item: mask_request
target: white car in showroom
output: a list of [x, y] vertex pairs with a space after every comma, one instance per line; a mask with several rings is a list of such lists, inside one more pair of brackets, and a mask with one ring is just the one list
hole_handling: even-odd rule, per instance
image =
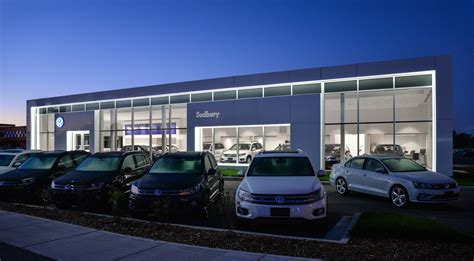
[[353, 158], [346, 162], [333, 165], [330, 177], [330, 184], [336, 187], [336, 192], [341, 195], [345, 195], [350, 191], [360, 192], [388, 198], [397, 207], [404, 207], [411, 202], [428, 203], [437, 203], [458, 200], [460, 196], [460, 188], [455, 180], [445, 175], [428, 170], [414, 161], [409, 159], [397, 156], [386, 156], [366, 155]]
[[[257, 153], [259, 153], [264, 147], [258, 142], [251, 142], [243, 141], [238, 144], [235, 144], [221, 156], [221, 162], [231, 163], [250, 163]], [[237, 161], [238, 158], [238, 162]]]
[[225, 151], [226, 151], [225, 146], [221, 143], [204, 143], [203, 145], [203, 149], [204, 151], [208, 151], [212, 153], [216, 159], [220, 159]]
[[30, 151], [18, 149], [12, 149], [10, 150], [6, 150], [0, 151], [0, 174], [2, 174], [8, 172], [17, 168], [24, 162], [33, 154], [41, 153], [41, 151]]
[[235, 199], [235, 210], [239, 221], [252, 220], [259, 218], [303, 218], [307, 220], [319, 220], [326, 217], [327, 207], [327, 198], [325, 190], [318, 177], [325, 175], [324, 171], [315, 172], [309, 159], [303, 151], [299, 150], [297, 151], [265, 151], [258, 154], [251, 163], [246, 173], [244, 178], [238, 187]]

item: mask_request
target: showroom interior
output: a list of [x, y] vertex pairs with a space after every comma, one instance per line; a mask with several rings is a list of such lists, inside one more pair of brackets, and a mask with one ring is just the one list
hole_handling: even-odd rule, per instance
[[[315, 168], [328, 168], [326, 161], [327, 154], [338, 154], [341, 160], [360, 155], [378, 153], [398, 155], [410, 158], [429, 169], [443, 171], [448, 175], [452, 175], [451, 146], [449, 142], [452, 134], [450, 58], [445, 55], [419, 58], [304, 69], [280, 72], [229, 77], [172, 84], [168, 84], [32, 100], [28, 101], [28, 149], [53, 150], [68, 150], [81, 149], [93, 152], [113, 151], [135, 146], [158, 152], [191, 151], [211, 150], [219, 161], [226, 151], [233, 151], [236, 158], [245, 153], [247, 157], [261, 150], [270, 150], [282, 148], [303, 149], [309, 154]], [[235, 165], [249, 163], [235, 159]], [[57, 118], [63, 120], [63, 126], [58, 126]]]

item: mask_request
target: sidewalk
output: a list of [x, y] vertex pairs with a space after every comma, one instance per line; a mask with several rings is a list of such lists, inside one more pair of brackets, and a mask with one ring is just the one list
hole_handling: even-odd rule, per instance
[[[166, 260], [253, 260], [306, 260], [306, 259], [246, 252], [211, 248], [187, 245], [134, 237], [107, 232], [55, 221], [4, 211], [0, 211], [0, 242], [22, 248], [43, 256], [59, 260], [149, 260], [153, 259]], [[0, 253], [0, 261], [2, 258], [2, 253]]]

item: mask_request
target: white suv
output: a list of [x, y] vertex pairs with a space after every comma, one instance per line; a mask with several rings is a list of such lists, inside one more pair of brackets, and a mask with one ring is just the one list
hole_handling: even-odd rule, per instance
[[204, 151], [208, 151], [212, 153], [216, 159], [220, 159], [225, 151], [226, 150], [224, 145], [221, 143], [213, 143], [215, 144], [209, 143], [204, 143], [203, 145], [203, 149]]
[[24, 162], [33, 154], [41, 153], [41, 151], [30, 151], [14, 149], [10, 149], [12, 150], [6, 150], [0, 151], [0, 174], [2, 174], [10, 171], [15, 169], [21, 165]]
[[241, 220], [253, 220], [257, 218], [303, 218], [307, 220], [314, 220], [326, 217], [327, 203], [327, 198], [326, 193], [318, 177], [323, 175], [324, 171], [315, 172], [308, 157], [300, 150], [296, 151], [271, 151], [259, 153], [251, 163], [245, 176], [238, 188], [235, 199], [235, 209], [237, 217]]
[[[237, 163], [246, 163], [250, 163], [251, 161], [255, 156], [255, 155], [261, 151], [263, 147], [259, 142], [247, 142], [243, 141], [238, 144], [239, 146], [235, 144], [227, 151], [222, 154], [221, 158], [221, 162]], [[237, 157], [239, 162], [236, 162]], [[239, 152], [238, 158], [237, 156], [237, 152], [238, 154]], [[238, 153], [237, 151], [237, 147], [238, 149]]]

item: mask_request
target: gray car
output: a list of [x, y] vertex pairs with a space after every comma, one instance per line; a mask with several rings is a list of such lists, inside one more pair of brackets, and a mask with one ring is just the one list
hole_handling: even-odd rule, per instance
[[460, 196], [460, 188], [454, 179], [442, 174], [430, 171], [412, 160], [395, 156], [366, 155], [353, 158], [349, 161], [333, 165], [330, 177], [330, 183], [335, 187], [338, 194], [345, 195], [350, 191], [360, 192], [389, 198], [394, 205], [398, 207], [405, 207], [409, 202], [430, 203], [437, 203], [458, 200]]

